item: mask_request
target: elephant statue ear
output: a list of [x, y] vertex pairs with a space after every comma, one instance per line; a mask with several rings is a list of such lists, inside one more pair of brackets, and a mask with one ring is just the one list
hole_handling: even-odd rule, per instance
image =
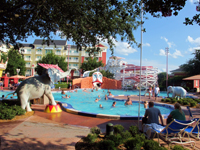
[[50, 79], [53, 84], [58, 81], [60, 81], [61, 77], [61, 74], [59, 70], [54, 68], [49, 68], [47, 71], [48, 75]]

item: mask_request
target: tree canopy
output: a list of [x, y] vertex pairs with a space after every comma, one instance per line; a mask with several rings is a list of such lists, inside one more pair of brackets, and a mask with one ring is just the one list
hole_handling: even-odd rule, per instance
[[[71, 39], [77, 46], [80, 51], [82, 47], [93, 47], [101, 41], [107, 40], [111, 50], [113, 52], [114, 48], [114, 44], [113, 40], [116, 40], [118, 35], [121, 36], [121, 41], [126, 40], [129, 44], [134, 45], [134, 42], [138, 47], [139, 45], [134, 38], [133, 31], [136, 30], [141, 23], [140, 17], [141, 9], [141, 0], [123, 0], [125, 1], [117, 0], [41, 0], [2, 0], [0, 7], [0, 41], [6, 41], [12, 44], [19, 40], [24, 40], [31, 35], [41, 36], [47, 43], [51, 41], [52, 37], [51, 34], [61, 30], [62, 36], [65, 36], [67, 40]], [[177, 15], [180, 10], [184, 7], [186, 0], [143, 0], [144, 7], [144, 11], [154, 16], [158, 17], [162, 12], [162, 16], [167, 16], [170, 14]], [[99, 51], [99, 48], [91, 50], [94, 51]]]
[[186, 72], [188, 72], [186, 73], [190, 76], [200, 74], [200, 67], [199, 69], [200, 63], [200, 51], [198, 50], [194, 53], [193, 54], [195, 55], [194, 58], [191, 59], [186, 63], [180, 66], [180, 68], [181, 68]]
[[90, 57], [89, 56], [88, 61], [84, 61], [81, 66], [80, 69], [82, 69], [84, 71], [88, 71], [93, 70], [99, 67], [103, 67], [105, 65], [101, 62], [103, 61], [97, 61], [97, 60], [96, 56], [95, 58]]
[[[52, 64], [56, 64], [55, 65], [57, 64], [63, 71], [67, 71], [67, 68], [68, 64], [69, 63], [65, 62], [65, 57], [61, 57], [56, 55], [53, 53], [49, 53], [43, 57], [41, 57], [43, 58], [36, 63]], [[36, 69], [35, 69], [38, 75], [41, 75], [45, 69], [46, 68], [44, 68], [39, 65], [37, 65]]]
[[10, 49], [8, 52], [8, 59], [9, 57], [7, 67], [5, 71], [5, 72], [9, 72], [11, 76], [16, 75], [17, 73], [16, 69], [20, 69], [19, 75], [25, 75], [26, 68], [25, 65], [26, 63], [24, 59], [21, 54], [17, 51], [13, 49]]

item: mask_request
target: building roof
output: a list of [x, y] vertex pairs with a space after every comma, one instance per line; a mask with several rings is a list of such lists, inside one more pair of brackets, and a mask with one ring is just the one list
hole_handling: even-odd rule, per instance
[[22, 47], [32, 47], [33, 49], [34, 45], [32, 44], [24, 43], [20, 43], [22, 44]]
[[181, 72], [185, 72], [183, 69], [179, 68], [171, 71], [170, 72], [174, 73]]
[[184, 78], [182, 79], [184, 80], [200, 80], [200, 75], [195, 75], [190, 77]]
[[[50, 40], [49, 45], [66, 45], [67, 41], [65, 40], [53, 40], [53, 42], [51, 41]], [[43, 43], [43, 40], [39, 39], [36, 39], [33, 44], [38, 45], [47, 45], [47, 42]]]

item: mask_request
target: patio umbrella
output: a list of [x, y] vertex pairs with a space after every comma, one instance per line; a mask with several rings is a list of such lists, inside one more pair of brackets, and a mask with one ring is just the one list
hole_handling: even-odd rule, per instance
[[25, 79], [26, 77], [27, 76], [18, 75], [16, 75], [14, 76], [9, 77], [12, 79], [18, 78], [19, 79]]

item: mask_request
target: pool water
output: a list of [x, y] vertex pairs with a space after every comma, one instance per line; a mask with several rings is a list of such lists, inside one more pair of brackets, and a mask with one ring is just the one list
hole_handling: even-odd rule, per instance
[[[116, 101], [116, 107], [111, 107], [114, 100], [105, 100], [105, 94], [107, 94], [108, 96], [107, 90], [100, 89], [100, 90], [92, 92], [88, 88], [87, 92], [83, 92], [82, 90], [78, 90], [78, 92], [70, 93], [72, 92], [65, 92], [65, 93], [72, 98], [67, 99], [63, 98], [60, 92], [58, 93], [53, 93], [55, 100], [58, 101], [70, 104], [75, 109], [79, 111], [91, 113], [100, 114], [116, 115], [125, 116], [137, 116], [138, 114], [138, 102], [133, 102], [133, 105], [131, 105], [125, 106], [124, 104], [126, 100], [121, 101]], [[114, 90], [110, 90], [113, 95], [138, 95], [139, 93], [138, 91], [132, 91]], [[155, 105], [155, 107], [159, 108], [161, 112], [162, 116], [164, 114], [169, 114], [172, 110], [171, 108], [167, 108], [159, 105]], [[145, 109], [143, 104], [141, 104], [140, 111], [140, 115], [143, 116], [145, 112]], [[100, 95], [101, 100], [95, 103], [95, 99], [99, 97], [97, 96]], [[160, 93], [164, 96], [167, 96], [165, 91]], [[103, 107], [103, 109], [99, 107], [100, 103]], [[142, 91], [144, 93], [140, 93], [143, 94], [146, 93]]]
[[[123, 116], [137, 116], [138, 114], [138, 102], [133, 101], [133, 105], [124, 106], [125, 100], [116, 101], [116, 107], [111, 107], [114, 100], [105, 100], [105, 94], [107, 94], [108, 96], [107, 90], [101, 89], [100, 90], [91, 92], [91, 89], [87, 89], [87, 92], [83, 92], [82, 90], [78, 90], [78, 92], [65, 92], [68, 96], [72, 97], [68, 99], [62, 98], [62, 96], [66, 96], [61, 94], [61, 92], [53, 92], [54, 100], [70, 104], [75, 109], [79, 111], [97, 114], [98, 114], [118, 115]], [[139, 91], [135, 91], [115, 90], [110, 90], [110, 92], [114, 95], [139, 95]], [[161, 112], [162, 116], [164, 114], [169, 114], [172, 110], [171, 108], [167, 108], [159, 105], [155, 105], [155, 107], [159, 108]], [[5, 95], [5, 96], [10, 93], [15, 92], [13, 91], [0, 91], [0, 96]], [[140, 115], [143, 116], [145, 112], [144, 106], [145, 105], [141, 104], [140, 111]], [[167, 96], [166, 92], [162, 92], [158, 95], [163, 97]], [[97, 96], [100, 95], [101, 100], [95, 103], [95, 99], [99, 97]], [[141, 91], [141, 95], [145, 95], [145, 91]], [[103, 109], [99, 107], [100, 103], [103, 107]], [[9, 98], [13, 95], [9, 95], [8, 98]], [[17, 98], [16, 96], [13, 98]], [[135, 99], [138, 100], [140, 99]]]

